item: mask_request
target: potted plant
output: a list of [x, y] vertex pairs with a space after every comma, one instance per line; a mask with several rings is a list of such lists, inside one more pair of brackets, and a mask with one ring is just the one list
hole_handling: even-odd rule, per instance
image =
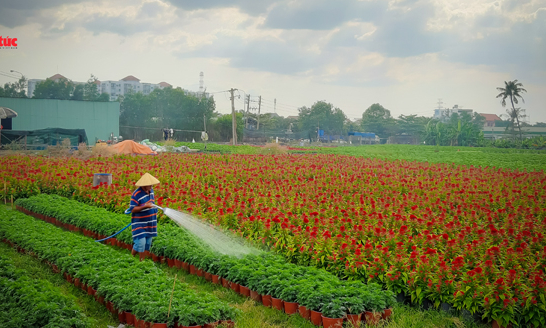
[[497, 295], [493, 293], [489, 293], [485, 298], [483, 306], [484, 308], [484, 313], [483, 318], [486, 318], [490, 321], [492, 321], [492, 328], [507, 328], [512, 326], [511, 323], [516, 323], [514, 316], [515, 312], [515, 302], [510, 296], [506, 297], [504, 293]]
[[358, 297], [353, 296], [349, 297], [343, 299], [343, 304], [346, 310], [347, 316], [348, 321], [350, 321], [354, 327], [359, 327], [361, 320], [361, 316], [364, 311], [364, 304], [362, 300]]
[[366, 325], [372, 326], [378, 324], [380, 319], [382, 318], [382, 310], [386, 308], [386, 303], [384, 298], [381, 292], [373, 291], [366, 293], [365, 297], [363, 295], [364, 305], [366, 309], [365, 315]]
[[322, 286], [310, 294], [303, 305], [310, 311], [310, 316], [311, 322], [315, 325], [319, 326], [322, 321], [322, 309], [323, 305], [331, 301], [331, 293], [330, 286]]
[[346, 313], [346, 309], [343, 304], [342, 300], [334, 300], [326, 304], [322, 308], [322, 323], [325, 328], [341, 328], [343, 323], [343, 319]]
[[262, 279], [259, 282], [256, 289], [256, 292], [260, 294], [262, 299], [262, 304], [267, 307], [270, 307], [272, 304], [272, 298], [270, 290], [271, 290], [271, 280], [267, 276]]
[[297, 296], [299, 291], [298, 289], [298, 285], [288, 285], [291, 283], [287, 283], [282, 289], [280, 293], [280, 297], [284, 302], [284, 309], [286, 314], [293, 314], [297, 312], [298, 310]]
[[385, 321], [386, 320], [392, 315], [392, 309], [395, 305], [397, 302], [396, 297], [394, 292], [390, 290], [385, 290], [384, 292], [383, 290], [385, 301], [385, 309], [383, 310], [382, 317]]

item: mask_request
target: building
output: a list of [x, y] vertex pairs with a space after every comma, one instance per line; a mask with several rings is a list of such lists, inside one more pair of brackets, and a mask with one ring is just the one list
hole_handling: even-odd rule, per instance
[[466, 113], [472, 115], [473, 111], [472, 109], [464, 109], [458, 105], [454, 105], [452, 109], [439, 107], [440, 108], [435, 109], [434, 113], [433, 118], [442, 121], [446, 121], [450, 118], [452, 114], [459, 114]]
[[31, 131], [51, 128], [74, 129], [84, 129], [86, 133], [89, 145], [94, 145], [97, 139], [106, 140], [112, 135], [119, 136], [119, 126], [120, 102], [100, 102], [68, 100], [46, 99], [16, 98], [0, 98], [0, 106], [9, 108], [17, 112], [18, 116], [14, 118], [10, 118], [4, 125], [5, 129], [20, 131]]
[[503, 120], [498, 116], [499, 115], [493, 114], [480, 113], [480, 115], [484, 117], [486, 120], [484, 127], [495, 127], [495, 121], [499, 121]]
[[[140, 92], [146, 95], [150, 94], [154, 90], [158, 88], [161, 89], [173, 86], [166, 82], [161, 82], [156, 84], [139, 82], [141, 80], [131, 75], [130, 75], [120, 80], [116, 80], [96, 81], [99, 92], [104, 93], [108, 93], [110, 96], [110, 101], [114, 101], [118, 99], [118, 97], [133, 92]], [[45, 80], [41, 79], [30, 79], [28, 82], [28, 97], [32, 97], [37, 84]], [[56, 74], [48, 78], [57, 82], [62, 79], [69, 80], [61, 74]], [[71, 81], [75, 84], [84, 84], [88, 82]], [[197, 93], [188, 91], [188, 93], [197, 94]]]
[[[509, 139], [513, 137], [511, 133], [508, 131], [506, 127], [489, 127], [487, 126], [483, 128], [484, 138], [492, 140], [503, 139]], [[522, 138], [531, 138], [539, 136], [546, 136], [546, 127], [522, 127]], [[516, 132], [519, 138], [519, 130], [516, 128]]]

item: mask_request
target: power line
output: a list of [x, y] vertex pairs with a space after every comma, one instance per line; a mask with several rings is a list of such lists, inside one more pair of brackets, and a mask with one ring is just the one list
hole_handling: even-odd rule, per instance
[[0, 71], [0, 75], [2, 75], [6, 77], [12, 78], [18, 80], [21, 78], [19, 77], [13, 76], [7, 73], [1, 72]]

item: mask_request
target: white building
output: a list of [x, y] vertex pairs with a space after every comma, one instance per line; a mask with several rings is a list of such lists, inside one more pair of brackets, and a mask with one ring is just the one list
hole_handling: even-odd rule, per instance
[[[96, 81], [100, 93], [108, 93], [110, 96], [110, 101], [114, 101], [118, 99], [119, 96], [123, 96], [131, 92], [140, 92], [146, 95], [150, 94], [154, 90], [158, 88], [162, 89], [168, 87], [172, 87], [172, 85], [166, 82], [161, 82], [157, 84], [147, 83], [141, 83], [139, 79], [131, 75], [130, 75], [118, 81], [111, 80], [105, 81]], [[45, 80], [41, 79], [30, 79], [28, 82], [28, 97], [32, 97], [37, 84], [38, 83]], [[67, 78], [59, 74], [56, 74], [48, 79], [56, 81]], [[81, 82], [71, 81], [75, 84], [84, 84], [87, 82]]]
[[461, 114], [464, 112], [468, 113], [468, 114], [472, 115], [473, 111], [472, 109], [464, 109], [460, 107], [458, 106], [460, 105], [454, 105], [452, 109], [446, 108], [442, 108], [442, 107], [435, 109], [434, 113], [433, 118], [441, 121], [445, 121], [449, 119], [453, 113]]
[[172, 85], [166, 82], [161, 82], [157, 84], [147, 83], [141, 83], [139, 79], [131, 75], [130, 75], [118, 81], [100, 81], [99, 89], [101, 93], [109, 93], [111, 101], [117, 100], [119, 96], [123, 96], [126, 94], [134, 92], [135, 93], [140, 92], [146, 95], [150, 94], [154, 90], [158, 88], [162, 89], [166, 87], [172, 87]]

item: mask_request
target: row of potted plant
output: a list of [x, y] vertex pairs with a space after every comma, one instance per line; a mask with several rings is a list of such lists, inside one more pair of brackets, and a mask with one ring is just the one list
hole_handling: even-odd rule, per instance
[[12, 260], [6, 256], [0, 255], [0, 326], [5, 327], [68, 327], [81, 328], [90, 327], [91, 323], [82, 310], [73, 300], [62, 293], [59, 289], [52, 285], [49, 281], [32, 277], [27, 271], [16, 268]]
[[[333, 303], [331, 309], [340, 309], [336, 304], [342, 306], [348, 314], [361, 315], [360, 308], [376, 313], [375, 318], [381, 317], [383, 310], [391, 308], [395, 302], [394, 294], [388, 290], [383, 290], [376, 284], [365, 285], [360, 281], [343, 281], [327, 271], [313, 267], [306, 267], [288, 263], [281, 256], [268, 253], [257, 255], [248, 255], [240, 259], [216, 253], [196, 240], [191, 234], [177, 226], [164, 224], [157, 228], [160, 232], [152, 245], [151, 252], [155, 261], [164, 261], [172, 267], [176, 266], [201, 275], [208, 273], [212, 277], [221, 277], [231, 282], [232, 286], [239, 285], [247, 287], [261, 295], [269, 295], [273, 298], [282, 299], [288, 303], [298, 303], [312, 311], [319, 312], [328, 304]], [[54, 216], [58, 220], [75, 223], [86, 222], [86, 227], [103, 233], [105, 229], [100, 227], [102, 218], [114, 230], [123, 228], [127, 221], [127, 216], [111, 213], [101, 208], [97, 208], [58, 196], [42, 194], [25, 199], [16, 200], [17, 205], [37, 213]], [[123, 246], [130, 246], [122, 241]], [[124, 240], [123, 236], [117, 239]], [[310, 293], [316, 296], [309, 297]]]
[[311, 267], [302, 267], [287, 263], [280, 257], [266, 254], [248, 256], [242, 259], [234, 260], [227, 257], [221, 257], [203, 268], [214, 276], [218, 276], [223, 285], [245, 296], [250, 297], [266, 306], [272, 306], [288, 314], [298, 313], [303, 317], [310, 320], [316, 325], [323, 325], [327, 327], [334, 327], [341, 324], [345, 320], [351, 320], [356, 327], [363, 320], [369, 325], [377, 324], [381, 318], [386, 319], [392, 314], [392, 308], [396, 302], [394, 294], [390, 291], [381, 289], [380, 285], [373, 283], [366, 285], [358, 281], [341, 281], [324, 270]]
[[0, 237], [14, 246], [30, 251], [38, 257], [52, 264], [53, 269], [63, 273], [66, 279], [85, 290], [99, 301], [104, 304], [123, 321], [134, 324], [136, 320], [140, 326], [166, 327], [176, 325], [180, 327], [190, 327], [218, 323], [222, 320], [228, 320], [235, 317], [238, 312], [211, 294], [197, 293], [186, 284], [176, 283], [152, 263], [148, 261], [140, 262], [128, 255], [124, 255], [103, 246], [80, 235], [66, 232], [17, 212], [1, 210], [0, 221]]

